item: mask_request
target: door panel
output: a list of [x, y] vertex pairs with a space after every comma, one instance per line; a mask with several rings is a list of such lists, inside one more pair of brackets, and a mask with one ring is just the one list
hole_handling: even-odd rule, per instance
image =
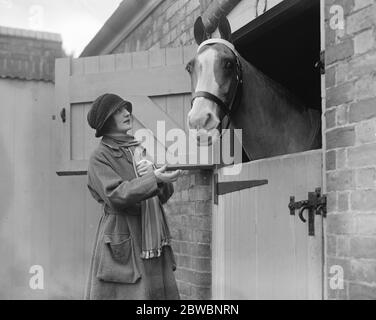
[[308, 236], [308, 223], [303, 223], [297, 215], [291, 216], [288, 207], [290, 196], [294, 195], [297, 201], [307, 199], [308, 194], [322, 185], [321, 167], [322, 163], [322, 150], [308, 152], [252, 162], [243, 164], [241, 174], [235, 176], [223, 175], [223, 169], [218, 170], [218, 182], [241, 180], [267, 180], [269, 184], [219, 196], [218, 203], [213, 214], [213, 299], [322, 299], [322, 216], [315, 216], [315, 237]]

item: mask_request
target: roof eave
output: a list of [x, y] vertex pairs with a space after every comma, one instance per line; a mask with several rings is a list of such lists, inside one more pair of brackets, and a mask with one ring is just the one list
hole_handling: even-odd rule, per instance
[[80, 55], [80, 57], [84, 57], [107, 54], [122, 40], [125, 39], [128, 34], [138, 26], [147, 15], [159, 5], [164, 0], [124, 0], [95, 36], [84, 49]]

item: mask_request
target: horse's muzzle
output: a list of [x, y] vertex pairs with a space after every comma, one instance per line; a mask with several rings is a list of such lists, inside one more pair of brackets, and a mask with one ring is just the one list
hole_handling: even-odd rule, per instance
[[220, 120], [216, 114], [217, 110], [216, 111], [217, 106], [211, 101], [202, 98], [200, 99], [196, 99], [193, 106], [191, 110], [188, 114], [188, 125], [190, 129], [194, 129], [199, 130], [203, 129], [209, 131], [217, 127], [220, 122]]

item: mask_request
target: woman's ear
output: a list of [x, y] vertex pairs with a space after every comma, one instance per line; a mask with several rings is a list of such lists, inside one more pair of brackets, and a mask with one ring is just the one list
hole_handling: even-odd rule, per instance
[[205, 30], [204, 24], [203, 24], [201, 16], [197, 18], [194, 25], [194, 36], [197, 44], [199, 45], [204, 41], [208, 39], [208, 36]]
[[222, 16], [219, 21], [218, 26], [219, 31], [222, 39], [232, 42], [231, 26], [226, 16]]

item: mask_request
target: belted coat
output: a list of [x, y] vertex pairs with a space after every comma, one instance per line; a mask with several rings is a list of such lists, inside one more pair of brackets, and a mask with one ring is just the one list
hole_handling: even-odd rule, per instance
[[85, 299], [179, 299], [179, 295], [174, 274], [176, 267], [174, 255], [170, 246], [163, 247], [162, 257], [145, 260], [140, 258], [142, 241], [141, 234], [141, 201], [157, 195], [162, 203], [166, 203], [173, 193], [173, 185], [169, 183], [158, 184], [154, 173], [152, 172], [138, 178], [134, 172], [132, 147], [119, 147], [104, 136], [98, 147], [90, 157], [88, 171], [88, 187], [92, 195], [103, 207], [103, 213], [97, 230], [85, 294]]

